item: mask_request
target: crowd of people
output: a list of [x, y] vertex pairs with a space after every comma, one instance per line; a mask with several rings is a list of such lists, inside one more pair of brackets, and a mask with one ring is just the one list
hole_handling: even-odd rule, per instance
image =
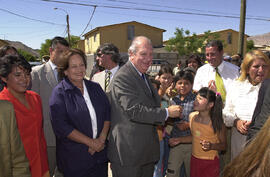
[[139, 36], [134, 38], [128, 50], [129, 59], [124, 63], [120, 56], [119, 49], [113, 43], [106, 43], [98, 47], [96, 54], [96, 64], [92, 71], [90, 78], [86, 77], [87, 58], [83, 51], [76, 49], [72, 49], [63, 37], [53, 37], [49, 51], [49, 60], [44, 64], [31, 68], [30, 64], [18, 52], [13, 46], [5, 46], [0, 49], [0, 177], [108, 177], [108, 166], [111, 170], [113, 177], [233, 177], [266, 176], [270, 175], [270, 138], [269, 133], [270, 122], [268, 118], [270, 114], [270, 58], [260, 50], [254, 50], [246, 53], [242, 60], [240, 55], [235, 55], [229, 58], [224, 57], [222, 41], [212, 40], [205, 45], [205, 59], [193, 53], [184, 61], [179, 61], [175, 68], [167, 64], [162, 66], [156, 76], [149, 76], [147, 72], [152, 63], [153, 55], [152, 43], [147, 37]]

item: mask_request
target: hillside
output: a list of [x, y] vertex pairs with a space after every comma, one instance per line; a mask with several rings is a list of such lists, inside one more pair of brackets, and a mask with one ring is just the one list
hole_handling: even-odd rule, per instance
[[7, 42], [12, 46], [16, 48], [16, 49], [20, 49], [28, 52], [33, 55], [33, 56], [38, 57], [40, 56], [38, 51], [37, 49], [33, 49], [18, 41], [14, 41], [4, 40]]
[[255, 45], [268, 45], [266, 46], [270, 45], [270, 32], [268, 33], [267, 33], [259, 35], [252, 36], [247, 39], [248, 40], [253, 40]]

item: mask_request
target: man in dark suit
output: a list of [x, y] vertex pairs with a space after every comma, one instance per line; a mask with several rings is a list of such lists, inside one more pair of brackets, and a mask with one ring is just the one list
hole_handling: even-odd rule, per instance
[[147, 37], [139, 36], [134, 39], [129, 49], [129, 61], [121, 67], [114, 77], [109, 88], [109, 98], [111, 102], [111, 125], [108, 148], [108, 157], [111, 162], [112, 172], [114, 177], [153, 177], [154, 165], [159, 159], [159, 142], [156, 129], [156, 125], [163, 125], [168, 116], [179, 117], [182, 111], [181, 107], [177, 105], [170, 106], [168, 109], [160, 108], [160, 98], [156, 91], [145, 74], [152, 62], [153, 55], [152, 54], [153, 51], [151, 42]]
[[44, 133], [47, 145], [48, 159], [50, 171], [50, 175], [52, 176], [56, 167], [56, 145], [55, 136], [52, 128], [50, 116], [49, 103], [49, 99], [51, 95], [53, 88], [57, 85], [58, 81], [58, 77], [57, 66], [59, 57], [64, 51], [68, 49], [69, 45], [65, 39], [61, 37], [56, 37], [52, 39], [50, 50], [50, 57], [49, 61], [42, 65], [37, 66], [32, 69], [31, 75], [32, 81], [32, 85], [31, 89], [37, 93], [41, 96], [43, 111], [43, 123]]
[[257, 103], [252, 117], [252, 121], [248, 131], [247, 140], [249, 140], [253, 138], [256, 134], [263, 126], [264, 124], [267, 120], [270, 115], [270, 79], [265, 79], [267, 80], [264, 80], [259, 91]]

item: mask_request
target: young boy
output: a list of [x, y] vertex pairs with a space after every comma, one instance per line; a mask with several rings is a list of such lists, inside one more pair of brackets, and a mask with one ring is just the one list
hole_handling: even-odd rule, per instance
[[[174, 78], [175, 90], [177, 91], [178, 95], [177, 95], [171, 99], [171, 105], [181, 105], [183, 108], [182, 116], [174, 124], [173, 128], [171, 132], [171, 138], [169, 139], [169, 143], [171, 147], [169, 157], [167, 173], [167, 177], [179, 177], [185, 176], [189, 177], [190, 171], [190, 162], [192, 147], [193, 146], [189, 143], [182, 142], [180, 137], [190, 136], [191, 134], [189, 127], [189, 115], [193, 110], [193, 105], [196, 95], [192, 91], [194, 77], [190, 72], [184, 71], [180, 71]], [[185, 170], [181, 170], [182, 164]]]

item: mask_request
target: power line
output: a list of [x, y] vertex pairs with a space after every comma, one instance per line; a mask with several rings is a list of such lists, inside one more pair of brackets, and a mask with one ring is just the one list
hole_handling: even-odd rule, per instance
[[5, 9], [0, 8], [0, 11], [6, 12], [13, 15], [24, 18], [30, 20], [43, 23], [54, 25], [59, 25], [63, 26], [63, 24], [58, 24], [51, 22], [41, 20], [28, 17], [15, 13]]
[[[141, 8], [135, 8], [116, 6], [102, 5], [98, 5], [78, 3], [62, 1], [52, 0], [42, 0], [40, 1], [51, 2], [60, 3], [64, 4], [77, 5], [84, 6], [99, 7], [115, 9], [132, 10], [146, 11], [153, 12], [167, 13], [180, 14], [190, 15], [205, 16], [214, 17], [231, 18], [237, 19], [241, 18], [239, 16], [229, 15], [222, 15], [214, 14], [202, 13], [186, 12], [180, 11], [162, 10], [153, 9]], [[260, 18], [252, 17], [247, 17], [246, 19], [252, 20], [269, 21], [270, 21], [269, 19]]]
[[[189, 8], [184, 8], [174, 7], [170, 6], [162, 5], [147, 3], [140, 3], [127, 1], [121, 0], [107, 0], [105, 1], [117, 2], [129, 4], [140, 5], [152, 6], [153, 8], [153, 6], [158, 7], [174, 9], [183, 10], [193, 11], [202, 12], [212, 13], [217, 14], [234, 15], [238, 15], [240, 14], [232, 13], [218, 12], [214, 11], [204, 10]], [[250, 16], [248, 17], [259, 18], [270, 18], [270, 17], [258, 16]]]
[[[191, 11], [204, 12], [217, 14], [230, 15], [234, 15], [238, 16], [240, 14], [232, 13], [218, 12], [214, 11], [204, 10], [189, 8], [184, 8], [174, 7], [170, 6], [162, 5], [147, 3], [143, 3], [133, 2], [121, 0], [106, 0], [104, 1], [116, 2], [129, 4], [140, 5], [155, 7], [169, 8], [171, 9], [186, 10]], [[270, 17], [260, 16], [256, 16], [250, 15], [247, 17], [254, 18], [262, 18], [266, 20], [270, 19]], [[69, 0], [72, 2], [80, 2], [78, 1], [80, 0]], [[89, 2], [87, 1], [80, 1], [81, 2]]]
[[81, 37], [89, 25], [92, 19], [96, 9], [96, 6], [94, 6], [94, 8], [89, 20], [86, 26], [80, 36]]

